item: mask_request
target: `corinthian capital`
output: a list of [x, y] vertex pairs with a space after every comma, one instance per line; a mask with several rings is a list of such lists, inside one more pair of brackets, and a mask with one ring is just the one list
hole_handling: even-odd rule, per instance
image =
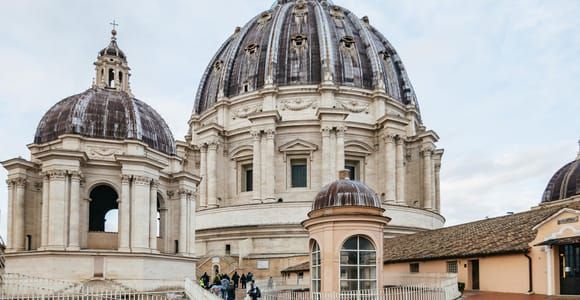
[[267, 129], [264, 131], [267, 139], [274, 139], [276, 131], [274, 130], [276, 129]]
[[322, 126], [321, 128], [321, 132], [322, 136], [330, 136], [330, 132], [332, 131], [332, 127], [328, 126]]
[[54, 169], [55, 170], [50, 170], [46, 172], [51, 179], [60, 180], [64, 180], [67, 173], [67, 171], [66, 170], [62, 170]]
[[152, 179], [146, 176], [133, 176], [134, 183], [138, 185], [148, 185], [151, 183]]
[[394, 134], [387, 133], [383, 135], [383, 139], [385, 142], [386, 143], [395, 143], [396, 137], [398, 137]]
[[193, 195], [193, 193], [194, 191], [190, 189], [180, 189], [179, 188], [178, 193], [180, 196], [184, 195], [189, 197], [189, 196]]
[[397, 135], [396, 142], [397, 145], [404, 145], [406, 141], [406, 137], [399, 135]]
[[7, 179], [6, 182], [8, 189], [11, 189], [14, 185], [15, 184], [13, 180], [11, 179]]
[[121, 180], [122, 184], [129, 184], [130, 181], [132, 177], [131, 175], [123, 174], [121, 176]]
[[220, 143], [219, 142], [217, 139], [213, 139], [215, 140], [211, 140], [207, 142], [207, 146], [209, 150], [217, 150], [219, 146]]
[[256, 129], [252, 129], [250, 132], [250, 134], [254, 140], [259, 140], [261, 137], [261, 131]]
[[336, 129], [337, 136], [345, 137], [344, 136], [347, 130], [347, 127], [345, 126], [338, 126]]

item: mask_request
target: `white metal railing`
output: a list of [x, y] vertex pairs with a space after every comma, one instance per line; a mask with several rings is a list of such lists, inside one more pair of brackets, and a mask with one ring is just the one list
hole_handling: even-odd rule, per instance
[[270, 279], [263, 279], [255, 280], [256, 285], [263, 290], [268, 291], [294, 290], [301, 289], [308, 289], [310, 286], [310, 281], [306, 280], [301, 280], [297, 282], [295, 281], [293, 282], [282, 277], [273, 277], [270, 287]]
[[384, 286], [402, 286], [404, 287], [423, 286], [443, 289], [447, 295], [445, 299], [457, 299], [461, 295], [458, 289], [458, 285], [457, 274], [453, 273], [416, 273], [394, 272], [386, 272], [384, 275]]
[[16, 294], [5, 293], [2, 288], [0, 291], [0, 300], [12, 300], [16, 299], [25, 300], [45, 300], [49, 299], [70, 300], [113, 300], [117, 299], [128, 300], [176, 300], [182, 298], [182, 292], [178, 291], [168, 292], [169, 291], [159, 292], [129, 292], [116, 290], [108, 291], [102, 291], [89, 289], [85, 289], [71, 293], [56, 293], [52, 292], [40, 293], [38, 292], [31, 294], [22, 293]]
[[435, 288], [428, 286], [399, 286], [397, 287], [390, 287], [383, 290], [371, 290], [349, 291], [345, 291], [333, 293], [311, 293], [307, 291], [303, 292], [283, 291], [267, 291], [262, 293], [261, 300], [442, 300], [457, 299], [457, 297], [451, 298], [444, 288]]
[[195, 279], [190, 278], [186, 278], [185, 281], [184, 288], [186, 296], [191, 300], [219, 300], [223, 299], [219, 297], [218, 296], [211, 293], [200, 286], [198, 284], [195, 280]]

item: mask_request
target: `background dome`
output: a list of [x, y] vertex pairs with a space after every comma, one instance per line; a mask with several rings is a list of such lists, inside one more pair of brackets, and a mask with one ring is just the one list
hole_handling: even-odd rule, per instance
[[237, 28], [235, 33], [222, 45], [210, 62], [201, 80], [194, 107], [194, 113], [199, 114], [211, 107], [219, 97], [232, 97], [248, 92], [258, 90], [270, 84], [278, 86], [303, 85], [317, 85], [323, 82], [339, 85], [372, 90], [378, 89], [384, 91], [392, 98], [404, 104], [416, 104], [416, 97], [401, 60], [392, 46], [382, 34], [369, 25], [368, 18], [360, 19], [348, 10], [331, 4], [324, 0], [280, 0], [271, 9], [260, 14], [254, 18], [242, 28]]
[[153, 108], [141, 101], [131, 97], [127, 92], [96, 88], [92, 88], [82, 93], [68, 97], [54, 105], [43, 117], [38, 125], [34, 140], [35, 144], [40, 144], [52, 141], [64, 134], [77, 134], [87, 137], [119, 140], [130, 139], [142, 141], [152, 148], [167, 154], [174, 155], [176, 147], [173, 136], [169, 128], [163, 119]]
[[381, 208], [381, 201], [375, 192], [368, 186], [358, 181], [354, 181], [346, 179], [340, 179], [324, 186], [315, 198], [312, 209], [315, 210], [324, 208], [335, 207], [353, 206], [374, 207]]
[[567, 164], [556, 172], [550, 180], [544, 192], [542, 199], [542, 203], [560, 200], [572, 197], [580, 194], [580, 152], [575, 160]]

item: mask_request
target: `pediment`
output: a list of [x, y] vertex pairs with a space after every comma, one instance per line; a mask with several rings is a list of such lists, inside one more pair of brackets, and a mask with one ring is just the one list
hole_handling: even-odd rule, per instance
[[296, 139], [280, 146], [279, 149], [280, 152], [312, 152], [317, 150], [318, 146], [315, 144], [306, 141], [301, 139]]
[[244, 159], [245, 158], [252, 157], [253, 153], [253, 147], [250, 145], [243, 145], [233, 149], [230, 153], [230, 158], [234, 160]]
[[363, 142], [357, 141], [350, 141], [345, 144], [345, 152], [349, 152], [359, 154], [369, 155], [372, 153], [373, 149], [371, 146]]

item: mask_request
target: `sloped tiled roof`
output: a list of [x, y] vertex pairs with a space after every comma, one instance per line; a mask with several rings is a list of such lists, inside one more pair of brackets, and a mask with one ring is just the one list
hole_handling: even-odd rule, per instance
[[292, 273], [296, 272], [309, 271], [309, 261], [307, 261], [300, 264], [293, 266], [291, 266], [281, 271], [283, 273]]
[[535, 239], [536, 233], [533, 227], [556, 212], [565, 207], [580, 209], [580, 201], [571, 203], [535, 209], [516, 214], [482, 220], [450, 227], [391, 238], [384, 241], [384, 262], [389, 263], [441, 259], [461, 258], [516, 253], [527, 253], [530, 247], [529, 243]]

